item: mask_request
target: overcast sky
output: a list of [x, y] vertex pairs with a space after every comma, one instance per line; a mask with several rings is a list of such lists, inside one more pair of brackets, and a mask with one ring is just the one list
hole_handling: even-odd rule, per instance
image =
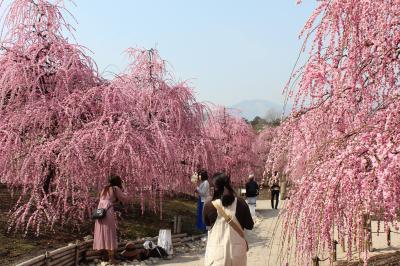
[[190, 1], [186, 0], [150, 0], [146, 1], [132, 0], [75, 0], [76, 6], [68, 6], [78, 23], [72, 23], [76, 28], [76, 38], [79, 43], [89, 48], [101, 72], [106, 71], [117, 73], [125, 69], [127, 62], [124, 52], [128, 47], [149, 48], [157, 48], [163, 58], [169, 62], [177, 81], [189, 80], [199, 100], [213, 102], [218, 104], [231, 105], [243, 100], [256, 99], [263, 99], [282, 104], [282, 89], [296, 60], [301, 44], [298, 35], [303, 25], [315, 6], [314, 0], [298, 5], [295, 0], [261, 0], [257, 1], [215, 0]]

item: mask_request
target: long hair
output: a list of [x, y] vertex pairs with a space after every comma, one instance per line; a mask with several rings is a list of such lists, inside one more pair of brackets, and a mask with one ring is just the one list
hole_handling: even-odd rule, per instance
[[105, 186], [102, 191], [101, 195], [103, 196], [107, 194], [109, 190], [110, 187], [116, 186], [122, 189], [122, 180], [120, 176], [113, 174], [111, 174], [108, 179], [108, 185]]
[[213, 181], [214, 189], [213, 200], [220, 199], [221, 199], [222, 204], [225, 208], [226, 207], [230, 205], [234, 202], [235, 197], [235, 193], [231, 185], [230, 179], [229, 175], [228, 177], [225, 173], [217, 173], [213, 175]]
[[199, 174], [201, 181], [209, 180], [208, 179], [208, 173], [207, 171], [203, 169], [204, 170], [201, 170], [200, 169]]

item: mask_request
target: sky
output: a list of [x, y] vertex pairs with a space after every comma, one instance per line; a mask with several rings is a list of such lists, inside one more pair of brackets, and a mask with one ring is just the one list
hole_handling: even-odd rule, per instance
[[261, 99], [283, 104], [282, 90], [294, 65], [302, 43], [298, 36], [305, 22], [315, 6], [315, 0], [304, 1], [301, 5], [297, 5], [295, 0], [251, 0], [247, 1], [231, 0], [204, 0], [200, 1], [180, 0], [113, 0], [75, 0], [75, 5], [68, 4], [68, 8], [78, 23], [72, 23], [76, 30], [75, 37], [77, 42], [90, 49], [100, 71], [105, 77], [124, 71], [128, 63], [127, 56], [123, 53], [128, 47], [145, 48], [156, 48], [163, 59], [167, 61], [176, 81], [187, 81], [200, 101], [206, 101], [229, 106], [244, 100]]

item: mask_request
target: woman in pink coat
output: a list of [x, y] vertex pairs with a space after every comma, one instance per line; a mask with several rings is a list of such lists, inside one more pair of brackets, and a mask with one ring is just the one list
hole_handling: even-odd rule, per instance
[[118, 247], [117, 230], [117, 225], [116, 214], [115, 216], [113, 205], [119, 201], [125, 203], [129, 201], [127, 194], [123, 192], [122, 187], [122, 181], [120, 177], [116, 175], [111, 175], [109, 178], [109, 184], [103, 188], [100, 194], [100, 200], [97, 208], [102, 208], [107, 209], [105, 217], [101, 219], [97, 219], [95, 222], [94, 235], [93, 250], [107, 250], [109, 255], [109, 259], [112, 264], [116, 263], [115, 262], [114, 254]]

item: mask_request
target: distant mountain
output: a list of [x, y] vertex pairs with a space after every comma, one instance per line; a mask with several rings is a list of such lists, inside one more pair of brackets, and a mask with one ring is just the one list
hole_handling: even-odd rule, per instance
[[235, 109], [230, 112], [236, 115], [240, 115], [248, 120], [253, 120], [257, 116], [264, 118], [267, 114], [272, 115], [276, 115], [280, 116], [283, 108], [283, 106], [273, 102], [266, 100], [246, 100], [238, 103], [229, 107], [230, 108]]

